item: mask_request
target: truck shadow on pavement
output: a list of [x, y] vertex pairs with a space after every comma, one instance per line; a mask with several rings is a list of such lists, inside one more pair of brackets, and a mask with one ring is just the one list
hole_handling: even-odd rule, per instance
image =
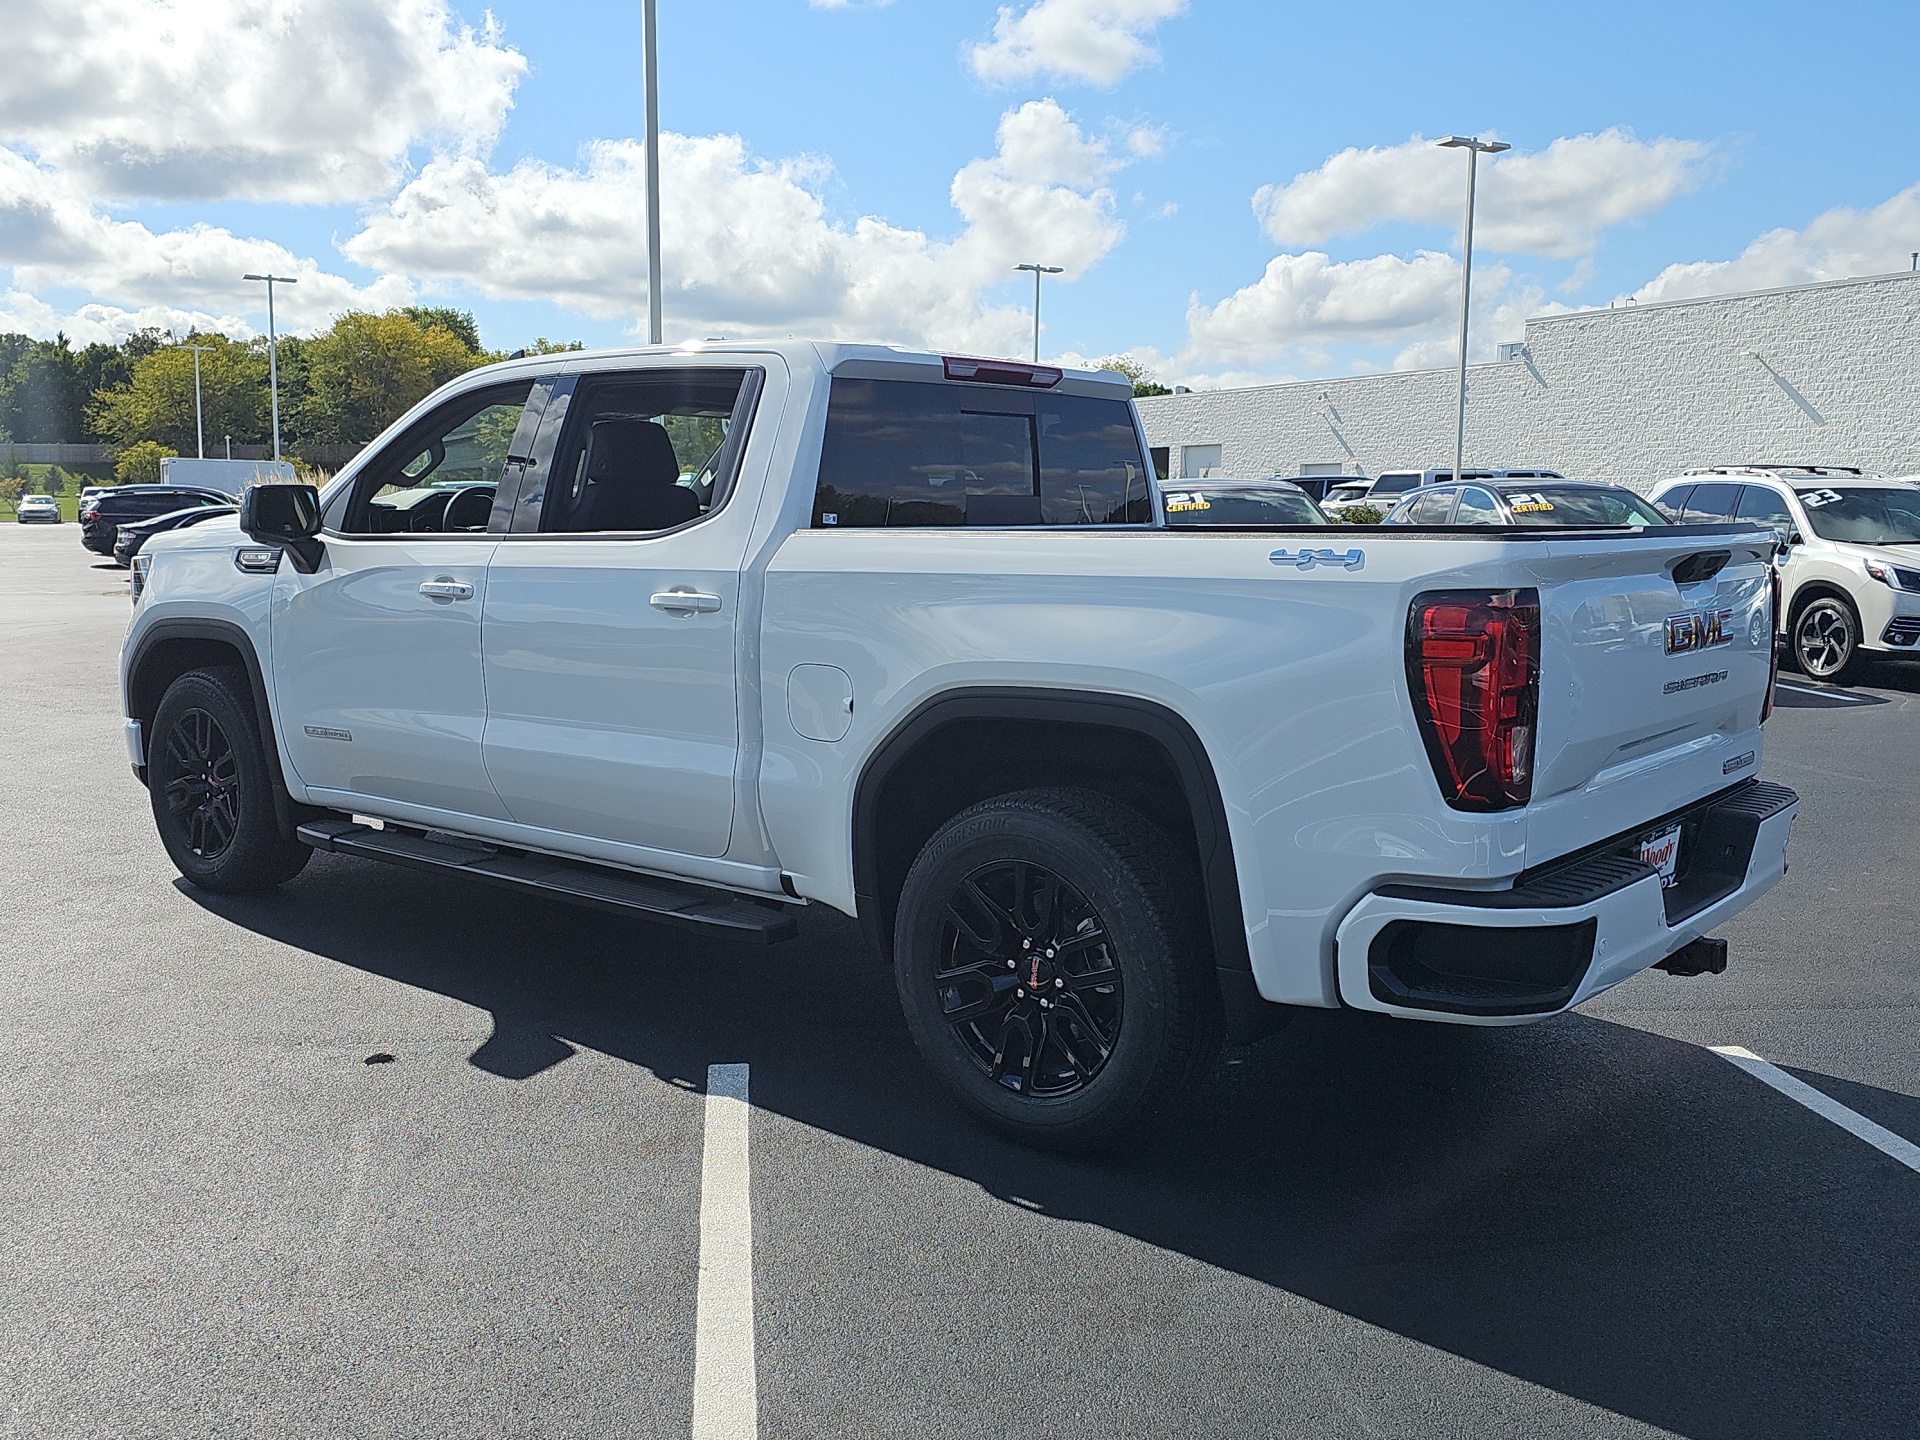
[[[1316, 1013], [1224, 1066], [1191, 1103], [1114, 1157], [1077, 1159], [1031, 1153], [980, 1131], [930, 1082], [905, 1036], [889, 974], [868, 957], [851, 922], [816, 908], [797, 943], [766, 951], [338, 857], [317, 856], [304, 875], [273, 895], [239, 899], [184, 892], [225, 919], [323, 958], [489, 1011], [495, 1028], [470, 1063], [511, 1081], [529, 1078], [587, 1047], [698, 1088], [710, 1062], [751, 1061], [755, 1107], [968, 1180], [1012, 1206], [1104, 1228], [1260, 1281], [1430, 1347], [1695, 1440], [1910, 1433], [1920, 1392], [1910, 1344], [1920, 1322], [1920, 1178], [1700, 1048], [1582, 1015], [1517, 1030], [1473, 1030]], [[839, 1214], [808, 1238], [847, 1236], [849, 1268], [867, 1264], [860, 1243], [926, 1243], [910, 1217], [855, 1185], [829, 1187]], [[1521, 1419], [1499, 1401], [1456, 1389], [1419, 1395], [1426, 1371], [1368, 1378], [1453, 1433], [1498, 1433]], [[1920, 1138], [1920, 1101], [1810, 1075], [1805, 1078], [1910, 1138]], [[1260, 1357], [1274, 1336], [1219, 1337]], [[1276, 1350], [1270, 1384], [1300, 1357]]]

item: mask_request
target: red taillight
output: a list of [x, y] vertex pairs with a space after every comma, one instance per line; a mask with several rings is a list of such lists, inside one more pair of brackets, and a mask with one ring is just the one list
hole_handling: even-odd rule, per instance
[[1539, 682], [1540, 616], [1537, 591], [1523, 590], [1495, 594], [1444, 592], [1418, 596], [1409, 615], [1407, 666], [1416, 717], [1445, 800], [1456, 809], [1492, 812], [1525, 805], [1530, 797]]
[[1779, 664], [1779, 635], [1782, 601], [1782, 581], [1778, 567], [1769, 565], [1771, 599], [1768, 638], [1770, 668], [1768, 684], [1760, 716], [1760, 723], [1765, 724], [1773, 712]]

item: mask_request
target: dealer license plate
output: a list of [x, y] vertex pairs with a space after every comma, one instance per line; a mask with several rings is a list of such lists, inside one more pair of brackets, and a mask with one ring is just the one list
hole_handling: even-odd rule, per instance
[[1675, 825], [1667, 829], [1644, 838], [1640, 842], [1639, 858], [1642, 862], [1655, 868], [1660, 877], [1663, 888], [1675, 885], [1682, 827]]

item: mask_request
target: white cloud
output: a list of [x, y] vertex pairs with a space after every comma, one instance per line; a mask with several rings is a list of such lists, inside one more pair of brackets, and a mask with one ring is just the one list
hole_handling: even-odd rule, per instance
[[1013, 83], [1043, 76], [1110, 87], [1144, 65], [1158, 62], [1158, 54], [1145, 38], [1156, 26], [1186, 9], [1186, 0], [1038, 0], [1021, 13], [1002, 5], [995, 20], [991, 39], [971, 46], [967, 57], [976, 76], [991, 83]]
[[203, 225], [157, 233], [136, 222], [114, 220], [94, 209], [72, 179], [0, 148], [0, 264], [9, 265], [20, 292], [73, 288], [131, 308], [121, 310], [111, 303], [76, 312], [81, 322], [111, 327], [121, 315], [169, 312], [209, 321], [251, 308], [244, 272], [293, 275], [299, 283], [278, 293], [277, 308], [281, 325], [292, 331], [322, 327], [333, 314], [352, 308], [379, 308], [406, 303], [412, 296], [411, 284], [397, 274], [360, 287], [275, 243], [238, 237], [224, 229]]
[[[831, 170], [819, 160], [763, 161], [736, 136], [662, 136], [662, 208], [666, 314], [680, 333], [792, 334], [903, 341], [1012, 354], [1021, 349], [1028, 321], [1019, 309], [988, 305], [984, 292], [1005, 282], [1015, 261], [1036, 258], [1064, 266], [1071, 280], [1107, 254], [1124, 234], [1105, 180], [1124, 163], [1102, 140], [1089, 139], [1054, 100], [1028, 102], [1001, 117], [996, 154], [964, 165], [952, 181], [951, 200], [965, 223], [958, 237], [945, 241], [868, 216], [845, 225], [829, 219], [818, 191]], [[349, 259], [379, 271], [469, 284], [490, 297], [546, 300], [602, 318], [639, 314], [645, 303], [644, 165], [637, 142], [597, 141], [574, 169], [527, 160], [496, 174], [474, 158], [434, 160], [342, 247]]]
[[[1337, 263], [1322, 252], [1276, 255], [1259, 280], [1209, 307], [1194, 297], [1187, 315], [1190, 354], [1211, 361], [1255, 362], [1273, 359], [1293, 347], [1349, 343], [1400, 343], [1440, 326], [1458, 303], [1459, 264], [1452, 256], [1421, 250], [1410, 261], [1391, 254]], [[1489, 296], [1503, 288], [1508, 274], [1497, 266], [1476, 273], [1476, 289]]]
[[[1711, 151], [1703, 142], [1666, 138], [1645, 142], [1615, 127], [1599, 133], [1557, 138], [1544, 151], [1481, 157], [1475, 223], [1476, 243], [1498, 251], [1568, 258], [1590, 254], [1607, 228], [1652, 214], [1701, 183]], [[1464, 157], [1417, 136], [1398, 146], [1344, 150], [1283, 186], [1264, 185], [1253, 197], [1254, 210], [1269, 238], [1282, 245], [1318, 245], [1335, 236], [1357, 234], [1385, 222], [1402, 221], [1458, 227], [1464, 202]]]
[[314, 202], [368, 199], [391, 191], [412, 145], [428, 141], [452, 153], [478, 153], [498, 136], [527, 62], [504, 44], [491, 18], [480, 31], [458, 24], [442, 0], [6, 0], [6, 65], [0, 68], [0, 137], [73, 176], [96, 195], [182, 199], [236, 198]]
[[92, 343], [118, 344], [137, 331], [153, 328], [182, 337], [196, 330], [205, 333], [222, 333], [236, 339], [246, 339], [257, 333], [241, 317], [165, 306], [149, 306], [133, 310], [93, 302], [65, 311], [22, 291], [9, 291], [0, 296], [0, 333], [22, 333], [46, 340], [63, 333], [76, 347]]
[[1635, 299], [1646, 302], [1786, 286], [1908, 269], [1910, 252], [1920, 244], [1920, 184], [1915, 184], [1868, 211], [1841, 207], [1822, 213], [1801, 230], [1780, 228], [1759, 236], [1734, 260], [1672, 264], [1633, 294]]
[[[1321, 251], [1275, 256], [1260, 279], [1211, 306], [1193, 296], [1187, 314], [1188, 342], [1172, 368], [1188, 384], [1205, 377], [1220, 382], [1217, 366], [1269, 366], [1284, 359], [1309, 370], [1326, 371], [1337, 363], [1330, 347], [1395, 347], [1392, 369], [1410, 369], [1450, 363], [1457, 353], [1459, 262], [1454, 256], [1422, 250], [1407, 260], [1391, 253], [1336, 263]], [[1498, 342], [1521, 337], [1526, 316], [1565, 308], [1543, 306], [1543, 292], [1531, 286], [1510, 292], [1511, 272], [1500, 265], [1476, 266], [1471, 359], [1490, 358]]]

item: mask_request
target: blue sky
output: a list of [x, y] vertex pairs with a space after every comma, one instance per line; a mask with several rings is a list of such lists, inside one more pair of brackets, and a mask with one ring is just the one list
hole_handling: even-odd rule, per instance
[[[1169, 0], [896, 0], [890, 4], [660, 0], [661, 116], [669, 141], [667, 334], [831, 334], [1006, 354], [1023, 346], [1030, 291], [1013, 258], [1068, 264], [1046, 295], [1045, 353], [1082, 358], [1133, 350], [1166, 378], [1214, 384], [1435, 362], [1451, 337], [1462, 157], [1408, 141], [1457, 131], [1499, 135], [1516, 149], [1483, 172], [1475, 323], [1486, 346], [1539, 310], [1792, 283], [1901, 268], [1920, 243], [1920, 170], [1908, 112], [1920, 24], [1915, 6], [1480, 6], [1467, 19], [1433, 6], [1306, 7]], [[644, 226], [627, 147], [641, 132], [638, 1], [443, 5], [436, 0], [274, 0], [268, 25], [238, 0], [201, 0], [175, 11], [149, 0], [4, 0], [12, 28], [58, 62], [10, 64], [0, 87], [0, 327], [108, 335], [138, 322], [261, 327], [265, 308], [224, 270], [276, 263], [303, 275], [291, 323], [308, 329], [348, 305], [445, 300], [473, 308], [488, 343], [506, 348], [537, 336], [619, 344], [644, 314]]]

